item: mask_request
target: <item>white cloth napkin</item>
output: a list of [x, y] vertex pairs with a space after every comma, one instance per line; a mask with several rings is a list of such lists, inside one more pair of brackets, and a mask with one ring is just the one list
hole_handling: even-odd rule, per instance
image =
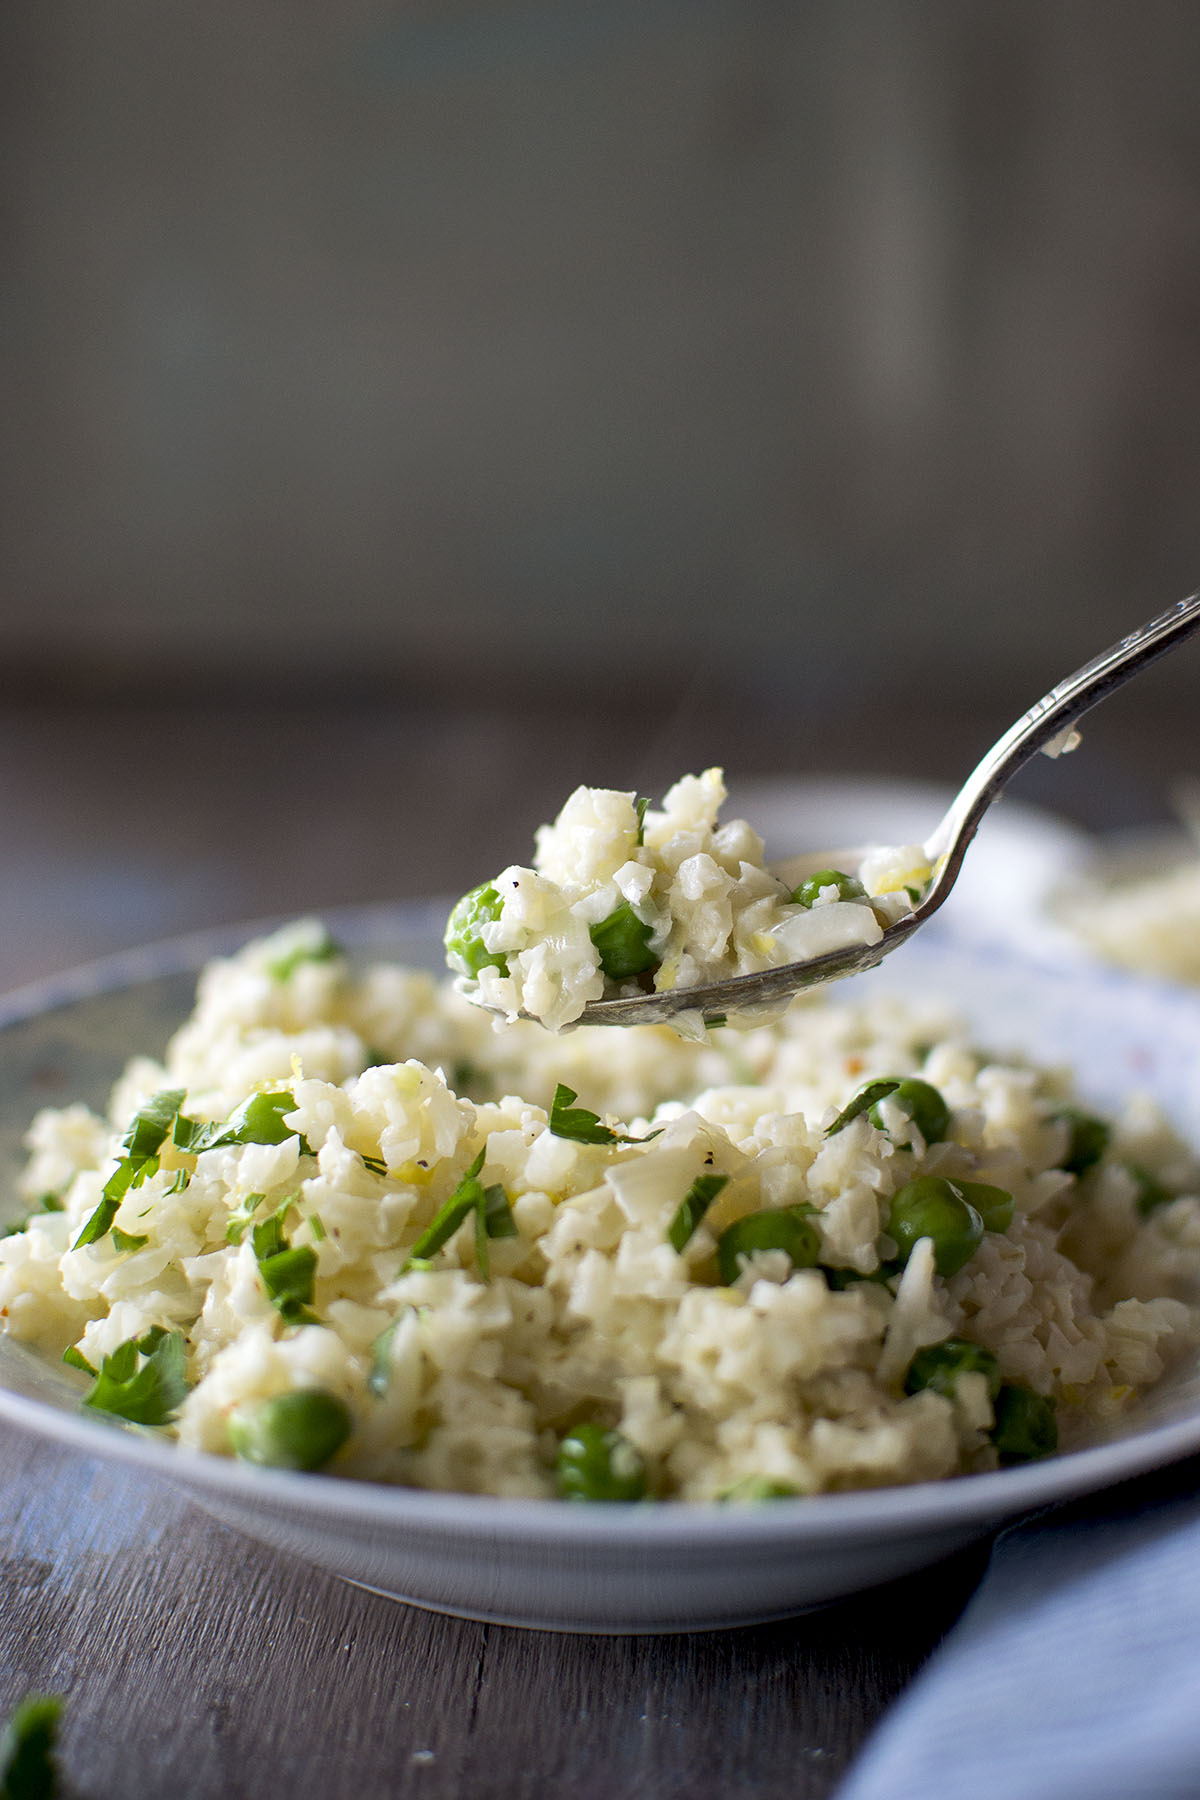
[[1055, 1510], [1000, 1535], [980, 1586], [963, 1615], [909, 1691], [888, 1714], [838, 1793], [837, 1800], [1198, 1800], [1200, 1784], [1200, 1459], [1193, 1459], [1168, 1474], [1127, 1485], [1084, 1506]]

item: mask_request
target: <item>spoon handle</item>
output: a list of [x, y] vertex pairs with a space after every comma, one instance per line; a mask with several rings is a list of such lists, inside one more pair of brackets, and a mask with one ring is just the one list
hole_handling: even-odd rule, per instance
[[984, 813], [1015, 774], [1032, 756], [1073, 725], [1084, 713], [1200, 627], [1200, 594], [1194, 594], [1130, 633], [1057, 684], [1022, 716], [985, 755], [963, 786], [925, 848], [932, 863], [946, 857], [922, 910], [933, 900], [934, 908], [949, 891]]

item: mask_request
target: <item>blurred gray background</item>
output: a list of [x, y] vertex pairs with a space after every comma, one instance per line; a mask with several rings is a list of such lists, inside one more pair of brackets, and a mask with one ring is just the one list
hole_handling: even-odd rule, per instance
[[[738, 774], [847, 769], [957, 781], [993, 737], [1057, 677], [1200, 582], [1200, 9], [1190, 0], [812, 0], [423, 0], [419, 4], [11, 0], [0, 15], [3, 123], [0, 308], [0, 825], [7, 847], [0, 976], [13, 980], [95, 950], [241, 914], [463, 886], [528, 849], [529, 832], [580, 778], [646, 788], [711, 760]], [[1023, 792], [1097, 827], [1161, 816], [1174, 775], [1194, 772], [1200, 652], [1186, 650], [1098, 713], [1080, 756], [1027, 777]]]

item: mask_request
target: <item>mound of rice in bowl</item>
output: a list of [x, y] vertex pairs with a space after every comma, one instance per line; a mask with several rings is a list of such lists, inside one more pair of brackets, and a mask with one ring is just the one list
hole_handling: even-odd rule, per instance
[[355, 972], [319, 926], [306, 921], [211, 965], [201, 976], [195, 1010], [160, 1062], [135, 1058], [118, 1082], [106, 1119], [79, 1105], [41, 1112], [30, 1126], [24, 1224], [0, 1240], [0, 1316], [10, 1333], [76, 1366], [84, 1404], [220, 1455], [434, 1489], [598, 1500], [762, 1498], [959, 1475], [1046, 1453], [1115, 1414], [1199, 1337], [1200, 1209], [1196, 1160], [1144, 1103], [1110, 1123], [1079, 1109], [1060, 1077], [984, 1057], [936, 1005], [800, 1003], [777, 1026], [687, 1044], [666, 1030], [579, 1030], [560, 1040], [524, 1023], [503, 1032], [444, 984], [391, 965]]

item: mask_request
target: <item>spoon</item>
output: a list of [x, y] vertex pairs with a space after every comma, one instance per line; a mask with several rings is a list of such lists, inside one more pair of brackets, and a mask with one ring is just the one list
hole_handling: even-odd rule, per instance
[[[626, 998], [596, 1001], [587, 1005], [576, 1024], [630, 1026], [662, 1023], [685, 1013], [700, 1013], [707, 1024], [722, 1023], [727, 1015], [777, 1012], [797, 992], [873, 968], [909, 939], [942, 906], [954, 886], [968, 848], [988, 807], [1000, 796], [1010, 779], [1038, 750], [1054, 756], [1075, 747], [1074, 721], [1200, 627], [1200, 594], [1195, 594], [1138, 628], [1060, 682], [1010, 727], [973, 770], [923, 849], [934, 870], [934, 877], [915, 910], [890, 926], [874, 944], [849, 946], [808, 959], [712, 983]], [[773, 865], [773, 872], [792, 888], [807, 875], [831, 867], [855, 870], [867, 851], [863, 848], [814, 852]]]

